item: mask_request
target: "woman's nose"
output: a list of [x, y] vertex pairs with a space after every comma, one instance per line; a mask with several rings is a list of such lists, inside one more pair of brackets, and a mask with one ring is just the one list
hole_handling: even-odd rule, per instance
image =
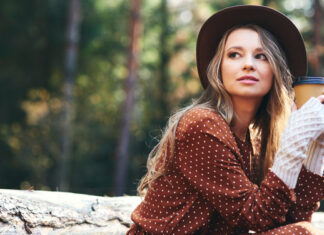
[[252, 59], [249, 55], [244, 61], [243, 68], [244, 71], [254, 71], [255, 69], [253, 62], [253, 57]]

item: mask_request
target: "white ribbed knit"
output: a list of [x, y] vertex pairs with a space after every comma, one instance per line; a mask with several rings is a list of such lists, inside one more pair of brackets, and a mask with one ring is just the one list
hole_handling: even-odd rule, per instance
[[297, 181], [304, 159], [306, 159], [306, 155], [307, 149], [311, 141], [316, 140], [324, 131], [324, 106], [317, 98], [312, 98], [298, 110], [292, 113], [285, 129], [281, 137], [280, 143], [280, 147], [275, 157], [274, 163], [271, 170], [284, 182], [291, 188], [295, 188]]
[[323, 134], [315, 140], [311, 141], [307, 153], [307, 157], [304, 161], [305, 168], [312, 172], [321, 176], [323, 176], [324, 166], [324, 134]]

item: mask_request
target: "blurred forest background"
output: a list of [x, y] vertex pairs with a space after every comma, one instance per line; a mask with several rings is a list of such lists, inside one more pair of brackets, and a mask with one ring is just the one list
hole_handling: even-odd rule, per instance
[[1, 0], [0, 6], [0, 188], [27, 189], [32, 186], [37, 190], [53, 190], [109, 196], [126, 194], [135, 195], [138, 181], [146, 172], [146, 161], [148, 154], [158, 140], [170, 114], [178, 108], [187, 104], [202, 92], [195, 65], [195, 43], [200, 26], [214, 12], [225, 7], [242, 4], [256, 4], [270, 6], [283, 12], [293, 20], [302, 32], [307, 46], [309, 65], [309, 75], [324, 75], [323, 69], [320, 65], [324, 62], [322, 39], [324, 34], [323, 25], [323, 0], [168, 0]]

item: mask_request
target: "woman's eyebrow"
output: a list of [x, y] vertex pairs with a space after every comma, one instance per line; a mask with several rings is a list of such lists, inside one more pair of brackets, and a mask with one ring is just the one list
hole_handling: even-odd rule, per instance
[[239, 46], [234, 46], [230, 47], [226, 49], [227, 51], [233, 49], [243, 50], [243, 47]]
[[263, 48], [259, 47], [254, 50], [258, 52], [261, 51], [259, 52], [264, 52], [265, 50]]
[[[236, 50], [234, 49], [239, 50], [244, 50], [243, 47], [239, 46], [233, 46], [226, 49], [226, 51], [228, 51], [233, 49]], [[259, 52], [264, 52], [264, 49], [261, 47], [257, 47], [259, 48], [254, 49], [254, 51]]]

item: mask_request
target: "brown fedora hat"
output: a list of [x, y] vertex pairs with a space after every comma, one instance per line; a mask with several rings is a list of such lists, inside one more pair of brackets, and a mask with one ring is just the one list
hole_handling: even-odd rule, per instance
[[272, 33], [277, 39], [280, 45], [286, 54], [288, 65], [294, 77], [301, 76], [305, 76], [307, 72], [307, 59], [305, 46], [302, 36], [297, 28], [290, 19], [278, 11], [268, 7], [257, 5], [241, 5], [237, 6], [229, 7], [219, 11], [210, 17], [203, 25], [198, 36], [196, 50], [196, 57], [199, 76], [203, 87], [206, 88], [209, 84], [206, 73], [208, 66], [216, 51], [216, 49], [222, 37], [226, 31], [236, 25], [253, 24], [258, 25]]

